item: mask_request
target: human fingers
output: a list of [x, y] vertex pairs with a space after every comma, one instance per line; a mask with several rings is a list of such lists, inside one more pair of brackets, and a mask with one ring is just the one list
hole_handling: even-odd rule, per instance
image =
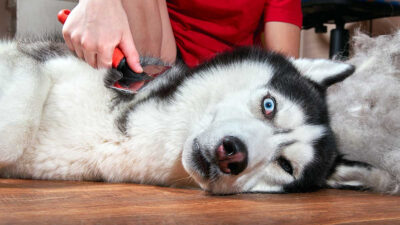
[[84, 59], [83, 48], [82, 50], [81, 41], [81, 36], [76, 32], [71, 34], [71, 41], [73, 48], [72, 46], [73, 52], [74, 50], [78, 58]]
[[85, 61], [94, 68], [98, 68], [97, 61], [97, 54], [95, 52], [85, 51], [83, 53]]
[[65, 25], [62, 30], [62, 34], [64, 39], [67, 46], [70, 50], [70, 51], [74, 51], [74, 47], [72, 43], [71, 37], [71, 33], [70, 30], [66, 29]]
[[123, 33], [121, 41], [119, 45], [119, 46], [121, 50], [124, 54], [126, 58], [127, 62], [129, 66], [134, 72], [141, 73], [143, 72], [143, 69], [141, 65], [140, 66], [140, 61], [139, 54], [136, 48], [131, 34], [130, 31], [128, 31]]
[[99, 51], [99, 46], [102, 46], [98, 43], [98, 39], [94, 38], [93, 39], [91, 35], [86, 34], [81, 38], [80, 45], [81, 48], [84, 56], [84, 60], [90, 65], [94, 68], [97, 68], [98, 66], [97, 59], [97, 55]]
[[76, 55], [77, 57], [84, 60], [84, 56], [82, 48], [81, 49], [80, 45], [77, 45], [73, 44], [74, 48], [73, 46]]
[[102, 46], [101, 48], [100, 46], [97, 56], [97, 62], [98, 68], [111, 68], [112, 64], [112, 60], [113, 54], [115, 47], [111, 46]]

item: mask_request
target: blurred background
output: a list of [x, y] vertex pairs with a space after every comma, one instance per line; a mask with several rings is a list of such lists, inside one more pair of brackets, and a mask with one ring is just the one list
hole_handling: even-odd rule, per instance
[[[15, 35], [34, 34], [61, 32], [61, 26], [58, 22], [56, 16], [59, 10], [65, 8], [72, 9], [79, 0], [0, 0], [0, 38], [9, 38]], [[316, 33], [314, 28], [302, 30], [301, 49], [301, 57], [322, 58], [329, 58], [330, 32], [335, 26], [332, 21], [326, 24], [326, 33]], [[373, 36], [391, 33], [400, 28], [400, 18], [393, 15], [387, 17], [376, 19], [368, 19], [357, 22], [346, 23], [344, 28], [349, 29], [350, 37], [355, 29], [359, 29]], [[313, 2], [320, 2], [327, 3], [329, 0], [322, 0], [318, 1], [310, 0], [302, 0], [309, 4]], [[378, 0], [378, 2], [385, 3], [391, 2], [396, 4], [396, 2], [400, 5], [399, 1]], [[365, 0], [366, 4], [372, 2], [372, 0]], [[343, 0], [330, 1], [333, 2], [343, 2]]]

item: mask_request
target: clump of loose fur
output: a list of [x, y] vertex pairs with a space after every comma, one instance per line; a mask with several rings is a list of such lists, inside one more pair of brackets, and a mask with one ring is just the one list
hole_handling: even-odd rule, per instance
[[353, 39], [354, 56], [347, 62], [356, 66], [356, 72], [346, 80], [333, 86], [328, 89], [328, 100], [333, 128], [337, 135], [340, 149], [349, 159], [367, 162], [383, 172], [381, 176], [363, 176], [364, 183], [370, 185], [371, 190], [395, 194], [399, 194], [400, 175], [400, 54], [400, 31], [392, 35], [384, 35], [373, 38], [358, 32]]

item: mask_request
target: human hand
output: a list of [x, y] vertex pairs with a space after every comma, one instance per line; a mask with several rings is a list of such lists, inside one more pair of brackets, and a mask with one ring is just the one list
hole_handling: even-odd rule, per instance
[[134, 43], [125, 11], [120, 0], [80, 0], [79, 4], [73, 9], [63, 27], [63, 35], [66, 43], [70, 50], [75, 52], [78, 57], [84, 60], [94, 68], [110, 68], [112, 64], [112, 56], [115, 48], [119, 47], [124, 54], [128, 64], [134, 71], [139, 73], [144, 72], [139, 61], [139, 56]]

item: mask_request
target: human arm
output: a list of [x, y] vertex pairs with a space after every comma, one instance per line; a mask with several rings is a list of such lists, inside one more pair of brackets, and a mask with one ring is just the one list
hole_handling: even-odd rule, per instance
[[302, 24], [302, 15], [301, 0], [265, 0], [264, 17], [264, 25], [265, 37], [264, 35], [265, 46], [267, 49], [283, 53], [283, 54], [294, 57], [299, 57], [300, 39], [300, 31]]
[[300, 28], [293, 24], [282, 22], [267, 22], [264, 26], [264, 34], [265, 48], [274, 51], [279, 52], [285, 55], [297, 58], [299, 57], [300, 41]]
[[139, 62], [139, 56], [134, 43], [130, 29], [126, 13], [122, 5], [121, 0], [80, 0], [78, 5], [72, 11], [64, 25], [63, 30], [63, 36], [67, 45], [71, 51], [74, 51], [78, 57], [83, 59], [93, 67], [98, 68], [110, 68], [112, 61], [112, 55], [115, 48], [119, 47], [124, 54], [130, 67], [136, 72], [142, 72], [143, 70]]

